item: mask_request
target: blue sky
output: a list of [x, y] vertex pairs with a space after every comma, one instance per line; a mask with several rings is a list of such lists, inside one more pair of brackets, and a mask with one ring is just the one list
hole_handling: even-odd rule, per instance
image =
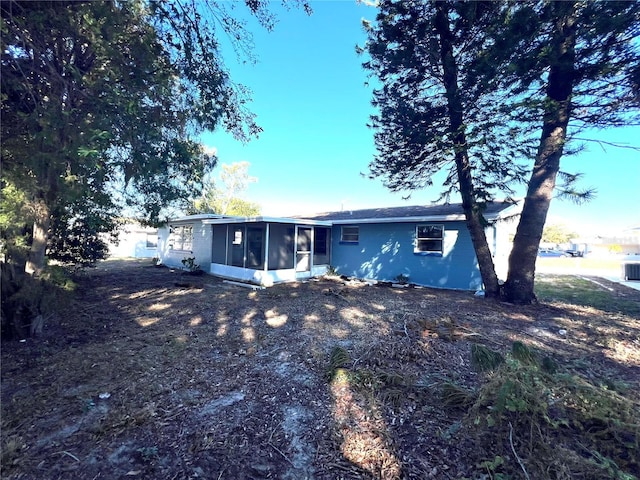
[[[251, 88], [253, 101], [249, 108], [257, 115], [257, 122], [264, 130], [259, 137], [244, 145], [222, 130], [202, 135], [202, 144], [216, 149], [220, 165], [247, 160], [251, 165], [248, 173], [258, 179], [245, 193], [245, 199], [261, 204], [263, 215], [280, 216], [346, 209], [423, 204], [436, 200], [440, 191], [437, 187], [412, 192], [410, 200], [402, 200], [407, 193], [390, 193], [380, 179], [371, 180], [365, 175], [375, 150], [372, 130], [366, 126], [371, 112], [371, 89], [366, 86], [366, 73], [361, 66], [363, 59], [355, 54], [355, 45], [364, 43], [366, 37], [361, 24], [361, 18], [374, 20], [376, 12], [375, 8], [347, 0], [312, 2], [313, 14], [308, 17], [301, 9], [283, 10], [274, 2], [272, 7], [280, 19], [274, 31], [269, 33], [251, 23], [258, 65], [241, 65], [233, 61], [236, 57], [231, 50], [224, 53], [233, 80]], [[579, 207], [567, 201], [553, 200], [547, 222], [562, 223], [579, 230], [608, 230], [640, 225], [640, 153], [633, 150], [599, 146], [592, 143], [584, 153], [563, 159], [562, 168], [571, 172], [580, 171], [586, 175], [581, 185], [598, 189], [596, 199]], [[590, 135], [602, 140], [640, 145], [640, 127], [630, 127]]]

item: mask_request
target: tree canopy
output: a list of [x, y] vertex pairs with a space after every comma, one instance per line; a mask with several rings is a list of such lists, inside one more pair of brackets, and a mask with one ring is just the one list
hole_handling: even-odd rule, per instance
[[[447, 199], [454, 191], [460, 194], [488, 296], [496, 296], [498, 285], [482, 231], [482, 204], [498, 195], [512, 196], [517, 183], [526, 179], [527, 192], [509, 264], [509, 276], [500, 294], [512, 301], [525, 304], [534, 300], [533, 285], [536, 255], [550, 202], [554, 195], [588, 198], [592, 192], [575, 189], [579, 175], [560, 170], [560, 158], [581, 148], [568, 144], [586, 129], [626, 125], [638, 121], [640, 65], [639, 45], [640, 5], [636, 2], [568, 2], [550, 1], [528, 2], [395, 2], [382, 0], [375, 23], [366, 24], [369, 39], [363, 50], [370, 58], [363, 65], [381, 85], [374, 91], [373, 104], [379, 111], [372, 119], [378, 153], [370, 166], [372, 177], [382, 177], [390, 189], [416, 189], [431, 185], [435, 174], [444, 169], [447, 173], [442, 198]], [[565, 184], [557, 185], [558, 176]]]
[[[204, 153], [196, 137], [201, 130], [222, 127], [244, 142], [261, 132], [247, 108], [250, 91], [232, 81], [221, 56], [219, 34], [227, 34], [239, 53], [250, 55], [251, 38], [243, 23], [232, 16], [226, 3], [210, 0], [201, 2], [132, 0], [127, 2], [7, 1], [0, 5], [2, 40], [2, 160], [3, 168], [2, 233], [4, 249], [15, 261], [18, 250], [30, 249], [26, 270], [36, 272], [43, 268], [46, 248], [54, 252], [62, 239], [51, 242], [51, 232], [61, 235], [74, 230], [73, 225], [82, 224], [89, 237], [115, 229], [114, 219], [125, 206], [148, 222], [159, 222], [165, 208], [174, 205], [188, 206], [201, 189], [204, 174], [214, 166], [216, 159]], [[245, 5], [264, 27], [271, 29], [276, 21], [264, 1], [246, 0]]]
[[[145, 0], [81, 2], [69, 0], [17, 1], [0, 1], [1, 141], [0, 251], [3, 261], [3, 285], [2, 312], [2, 322], [23, 336], [25, 326], [45, 308], [37, 295], [19, 293], [22, 286], [39, 285], [35, 277], [42, 277], [46, 257], [81, 266], [106, 256], [105, 234], [113, 233], [122, 213], [148, 223], [159, 223], [170, 208], [187, 208], [200, 192], [205, 174], [213, 168], [217, 159], [203, 151], [198, 136], [205, 129], [224, 128], [241, 141], [247, 141], [261, 131], [248, 107], [250, 90], [233, 82], [222, 58], [219, 36], [226, 35], [238, 54], [252, 60], [251, 37], [244, 24], [230, 13], [237, 6], [216, 0]], [[265, 28], [272, 29], [276, 21], [264, 0], [247, 0], [242, 2]], [[310, 12], [304, 0], [292, 1]]]
[[205, 183], [201, 197], [194, 200], [193, 205], [190, 209], [190, 213], [211, 213], [225, 215], [248, 217], [258, 216], [261, 210], [258, 204], [246, 200], [241, 197], [250, 184], [259, 181], [256, 177], [249, 176], [248, 171], [250, 164], [245, 161], [234, 163], [230, 165], [223, 164], [217, 181], [212, 177]]
[[573, 238], [577, 236], [572, 230], [568, 229], [565, 225], [561, 224], [547, 224], [544, 228], [541, 240], [548, 243], [561, 244], [567, 243]]

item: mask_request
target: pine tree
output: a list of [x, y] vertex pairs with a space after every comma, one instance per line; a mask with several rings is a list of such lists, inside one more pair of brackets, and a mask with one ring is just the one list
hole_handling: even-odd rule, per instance
[[[639, 2], [567, 2], [551, 1], [529, 2], [381, 2], [375, 24], [368, 26], [369, 38], [364, 50], [371, 58], [364, 65], [382, 85], [374, 91], [373, 105], [380, 111], [372, 120], [378, 154], [371, 165], [372, 177], [382, 176], [392, 190], [421, 188], [432, 184], [434, 175], [443, 169], [448, 171], [442, 199], [459, 191], [488, 297], [502, 296], [509, 301], [521, 303], [535, 302], [534, 281], [536, 256], [550, 202], [554, 194], [586, 199], [593, 193], [574, 188], [578, 175], [560, 170], [560, 158], [573, 150], [567, 144], [582, 130], [637, 123], [640, 100], [640, 57], [639, 53], [640, 7]], [[482, 231], [482, 204], [499, 193], [512, 196], [514, 184], [524, 179], [528, 169], [527, 193], [509, 261], [509, 275], [503, 289], [499, 290]], [[558, 177], [566, 183], [557, 184]]]
[[477, 82], [477, 62], [484, 50], [490, 25], [503, 14], [499, 4], [492, 2], [404, 2], [382, 1], [375, 25], [367, 25], [369, 39], [364, 49], [370, 58], [364, 65], [382, 85], [374, 91], [373, 105], [380, 112], [371, 118], [378, 152], [370, 167], [373, 177], [384, 177], [386, 185], [393, 190], [412, 190], [431, 185], [435, 174], [445, 168], [448, 173], [441, 199], [448, 200], [453, 193], [460, 192], [467, 224], [475, 250], [487, 297], [497, 298], [500, 291], [491, 253], [485, 234], [487, 223], [482, 214], [485, 202], [493, 200], [495, 192], [512, 193], [511, 184], [523, 180], [524, 168], [513, 160], [529, 153], [530, 149], [516, 128], [503, 125], [501, 108], [504, 100], [492, 81]]

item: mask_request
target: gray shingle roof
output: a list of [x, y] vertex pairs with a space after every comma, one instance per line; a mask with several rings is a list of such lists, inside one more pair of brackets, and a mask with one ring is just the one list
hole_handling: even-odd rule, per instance
[[[368, 220], [401, 219], [407, 217], [440, 217], [460, 215], [464, 214], [462, 204], [442, 204], [440, 205], [423, 205], [392, 207], [374, 208], [358, 210], [350, 210], [320, 213], [319, 214], [299, 216], [293, 218], [303, 218], [315, 220], [341, 221], [350, 220]], [[489, 218], [493, 218], [499, 214], [504, 210], [514, 205], [512, 202], [490, 202], [486, 204], [486, 209], [483, 214]]]

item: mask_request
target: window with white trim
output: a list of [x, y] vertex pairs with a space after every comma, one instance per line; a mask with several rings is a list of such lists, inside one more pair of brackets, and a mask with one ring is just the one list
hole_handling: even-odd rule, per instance
[[359, 226], [342, 226], [341, 229], [341, 237], [340, 241], [346, 243], [359, 243]]
[[414, 251], [416, 253], [426, 253], [443, 254], [444, 225], [416, 225], [416, 241]]
[[170, 250], [183, 251], [191, 251], [193, 246], [193, 225], [184, 225], [182, 226], [172, 226], [169, 241], [169, 246]]

